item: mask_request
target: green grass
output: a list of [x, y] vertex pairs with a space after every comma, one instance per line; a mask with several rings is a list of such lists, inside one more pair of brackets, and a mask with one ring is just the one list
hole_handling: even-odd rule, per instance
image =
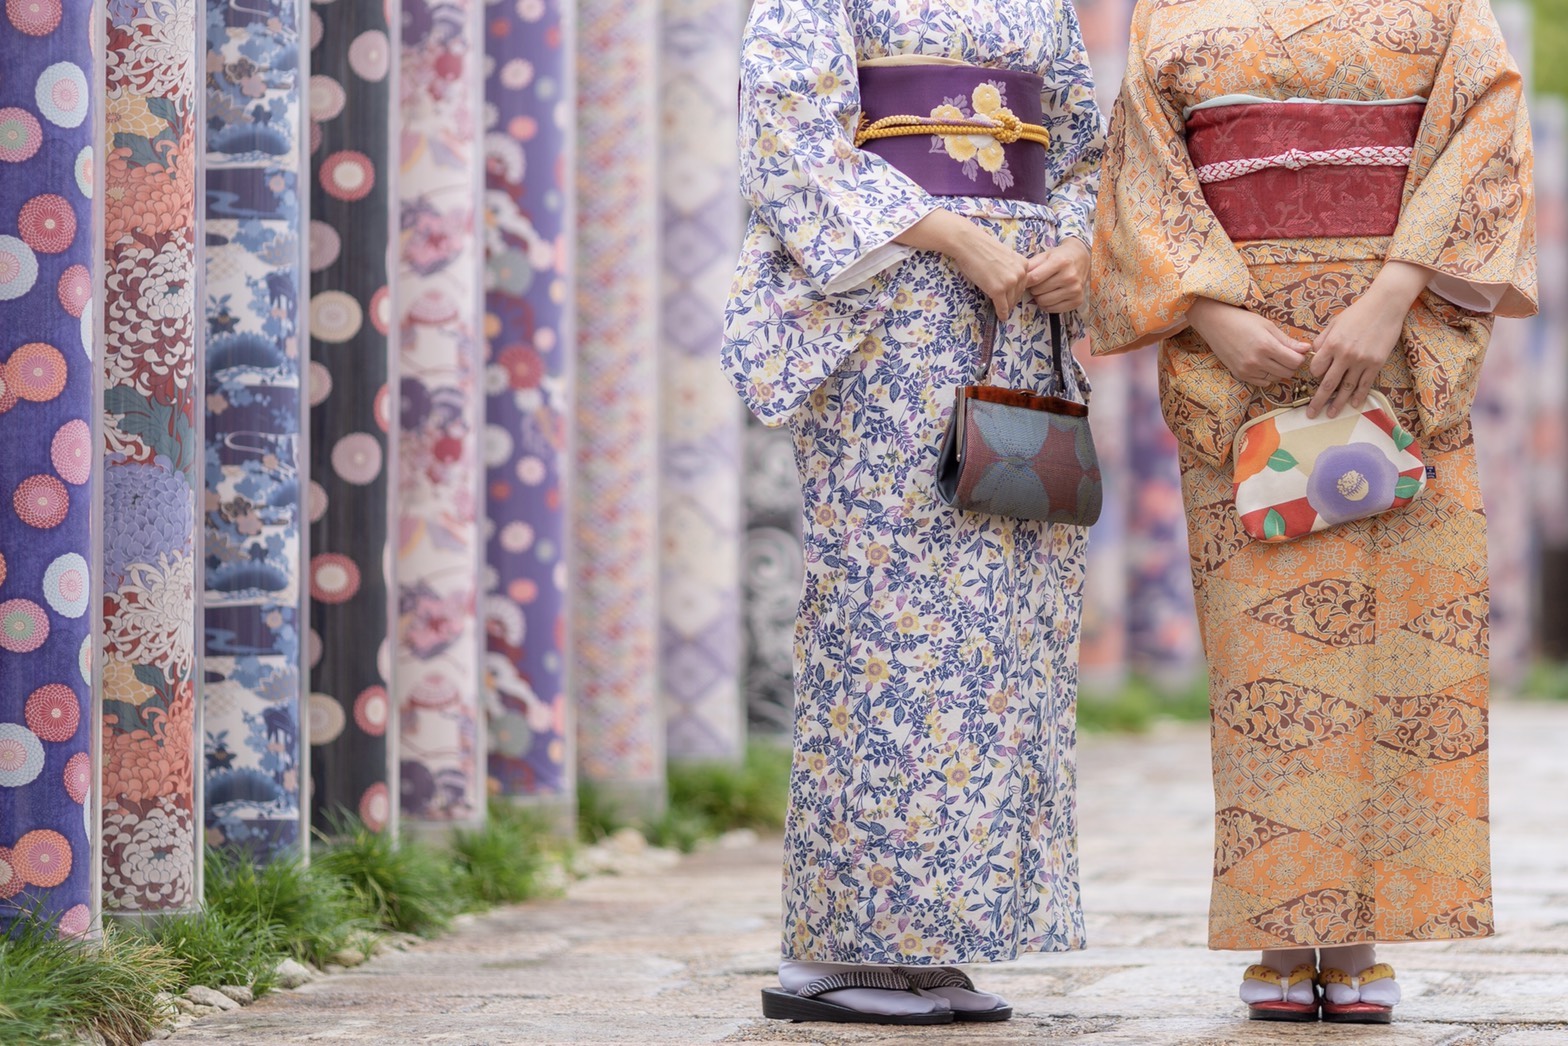
[[42, 1043], [57, 1035], [97, 1031], [112, 1046], [135, 1046], [150, 1038], [164, 1019], [157, 1006], [155, 992], [176, 988], [180, 976], [176, 959], [154, 943], [137, 934], [108, 925], [101, 943], [58, 939], [51, 929], [24, 915], [8, 938], [0, 937], [0, 1043]]
[[451, 857], [458, 874], [457, 892], [470, 910], [480, 910], [495, 905], [522, 902], [543, 893], [540, 877], [551, 858], [549, 828], [536, 814], [504, 802], [491, 802], [484, 828], [472, 831], [458, 831], [454, 837]]
[[1532, 665], [1531, 669], [1519, 691], [1520, 696], [1530, 699], [1568, 701], [1568, 663], [1556, 661], [1542, 660]]
[[347, 880], [317, 866], [307, 866], [299, 858], [287, 855], [259, 868], [243, 856], [211, 851], [207, 852], [205, 901], [208, 911], [238, 920], [246, 920], [269, 933], [278, 952], [319, 966], [373, 925]]
[[359, 824], [345, 824], [337, 839], [313, 860], [313, 869], [343, 881], [361, 914], [378, 927], [428, 937], [444, 931], [461, 908], [463, 899], [452, 887], [459, 874], [448, 855], [412, 838], [397, 846], [387, 834], [373, 832]]
[[652, 822], [633, 822], [588, 781], [578, 782], [578, 822], [580, 839], [589, 843], [597, 842], [628, 826], [639, 828], [653, 844], [689, 852], [703, 841], [740, 827], [769, 832], [782, 828], [786, 814], [791, 753], [787, 746], [763, 742], [752, 742], [741, 765], [708, 762], [672, 763], [667, 771], [668, 804], [664, 813]]
[[670, 807], [706, 820], [716, 831], [749, 827], [760, 831], [773, 830], [783, 827], [787, 808], [788, 783], [792, 757], [790, 749], [782, 745], [754, 742], [749, 745], [742, 765], [692, 763], [672, 765], [668, 772]]
[[1209, 695], [1206, 675], [1199, 675], [1187, 687], [1171, 690], [1162, 689], [1146, 678], [1134, 677], [1113, 693], [1081, 692], [1078, 704], [1078, 727], [1085, 732], [1144, 732], [1162, 718], [1186, 722], [1207, 722], [1209, 715]]
[[1534, 0], [1535, 23], [1533, 28], [1535, 89], [1539, 92], [1568, 96], [1568, 63], [1563, 62], [1563, 55], [1568, 53], [1568, 0]]
[[207, 910], [196, 914], [163, 918], [148, 924], [141, 932], [148, 942], [156, 945], [176, 963], [178, 990], [197, 985], [213, 987], [232, 985], [250, 987], [258, 997], [270, 991], [275, 981], [274, 970], [280, 954], [276, 934], [271, 926], [250, 915]]
[[586, 843], [593, 843], [604, 839], [630, 823], [617, 805], [606, 796], [591, 780], [579, 779], [577, 783], [577, 827], [579, 838]]

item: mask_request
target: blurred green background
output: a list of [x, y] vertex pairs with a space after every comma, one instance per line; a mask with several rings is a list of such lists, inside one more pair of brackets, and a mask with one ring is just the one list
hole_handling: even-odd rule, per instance
[[1534, 9], [1536, 14], [1534, 67], [1536, 91], [1568, 96], [1568, 0], [1534, 0]]

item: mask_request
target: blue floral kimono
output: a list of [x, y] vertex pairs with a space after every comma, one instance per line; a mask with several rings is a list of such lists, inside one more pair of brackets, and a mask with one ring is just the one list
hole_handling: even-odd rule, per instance
[[[796, 729], [784, 890], [784, 956], [790, 959], [858, 963], [941, 964], [1012, 959], [1022, 952], [1080, 948], [1083, 939], [1076, 856], [1074, 713], [1086, 533], [1078, 528], [956, 512], [935, 497], [932, 471], [955, 386], [977, 380], [984, 299], [944, 256], [896, 245], [892, 239], [939, 205], [964, 214], [1021, 252], [1035, 254], [1068, 235], [1088, 242], [1103, 136], [1076, 16], [1066, 0], [756, 0], [744, 43], [741, 121], [743, 184], [753, 212], [726, 315], [724, 362], [745, 402], [764, 422], [791, 427], [804, 491], [807, 574], [796, 627]], [[883, 159], [852, 144], [860, 113], [857, 62], [906, 53], [1042, 74], [1050, 192], [1046, 205], [984, 197], [932, 197]], [[1052, 383], [1046, 317], [1028, 302], [1007, 322], [998, 383], [1045, 392]], [[995, 176], [983, 140], [947, 139], [946, 156], [976, 180]]]

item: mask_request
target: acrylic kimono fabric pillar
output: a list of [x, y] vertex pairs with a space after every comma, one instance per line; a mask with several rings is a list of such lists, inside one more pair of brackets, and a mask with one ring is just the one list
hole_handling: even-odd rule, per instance
[[[1484, 502], [1487, 508], [1487, 544], [1490, 585], [1490, 653], [1492, 678], [1504, 687], [1513, 689], [1523, 683], [1534, 654], [1538, 551], [1533, 534], [1531, 468], [1522, 449], [1531, 445], [1532, 378], [1528, 356], [1531, 329], [1540, 319], [1497, 318], [1494, 322], [1473, 410], [1476, 447]], [[1527, 85], [1530, 81], [1531, 13], [1527, 5], [1499, 0], [1492, 8]]]
[[659, 450], [659, 214], [657, 204], [659, 3], [655, 0], [584, 0], [579, 5], [577, 118], [578, 122], [576, 464], [574, 499], [574, 638], [580, 774], [617, 798], [644, 805], [662, 804], [665, 742], [658, 672], [659, 583], [658, 506]]
[[301, 373], [306, 344], [300, 304], [303, 268], [301, 174], [301, 0], [253, 0], [242, 7], [227, 0], [209, 0], [206, 13], [207, 126], [205, 187], [206, 467], [204, 714], [207, 768], [205, 809], [209, 841], [247, 851], [260, 861], [307, 844], [302, 827], [303, 738], [301, 731], [302, 675], [301, 485], [302, 417]]
[[98, 593], [89, 568], [97, 477], [93, 441], [95, 362], [99, 332], [91, 305], [101, 277], [94, 205], [101, 110], [94, 100], [102, 75], [93, 44], [102, 10], [90, 0], [8, 4], [0, 33], [0, 278], [0, 597], [0, 936], [21, 911], [34, 909], [67, 936], [90, 930], [97, 910], [93, 738], [97, 720], [93, 699], [91, 644]]
[[476, 594], [482, 550], [478, 513], [480, 490], [482, 247], [480, 240], [482, 49], [479, 0], [407, 0], [402, 6], [400, 248], [396, 302], [400, 313], [401, 417], [400, 471], [396, 497], [400, 515], [397, 569], [400, 640], [394, 677], [400, 715], [401, 802], [404, 818], [441, 822], [468, 822], [482, 819], [484, 728], [479, 693], [480, 649]]
[[310, 489], [310, 658], [312, 663], [308, 721], [312, 825], [326, 832], [338, 830], [340, 812], [349, 812], [377, 831], [396, 825], [395, 730], [390, 729], [391, 600], [389, 427], [396, 422], [388, 385], [392, 375], [390, 271], [396, 196], [393, 183], [392, 132], [397, 106], [391, 72], [397, 28], [383, 4], [314, 0], [309, 100], [313, 163], [310, 193]]
[[200, 674], [194, 629], [200, 613], [196, 558], [201, 548], [195, 527], [202, 459], [201, 369], [198, 356], [198, 124], [200, 113], [196, 58], [203, 8], [190, 2], [109, 5], [106, 63], [105, 288], [103, 539], [103, 906], [109, 912], [155, 915], [196, 906], [200, 898], [200, 842], [196, 791], [199, 718], [195, 695]]
[[1128, 515], [1126, 539], [1127, 601], [1127, 656], [1130, 669], [1164, 690], [1184, 689], [1196, 681], [1202, 672], [1202, 653], [1194, 602], [1177, 443], [1161, 416], [1157, 364], [1154, 353], [1143, 353], [1129, 359], [1127, 479]]
[[1084, 701], [1120, 691], [1127, 681], [1128, 589], [1127, 565], [1130, 491], [1128, 462], [1129, 424], [1127, 410], [1131, 366], [1123, 357], [1092, 357], [1085, 342], [1074, 348], [1092, 386], [1092, 414], [1095, 445], [1105, 483], [1104, 510], [1089, 536], [1084, 592], [1079, 661], [1079, 680]]
[[1544, 273], [1540, 289], [1540, 313], [1530, 329], [1529, 352], [1532, 398], [1531, 479], [1538, 542], [1547, 550], [1568, 547], [1568, 100], [1555, 96], [1541, 96], [1532, 101], [1532, 130], [1536, 154], [1535, 175], [1538, 196], [1537, 227], [1540, 272]]
[[741, 691], [741, 464], [744, 409], [716, 363], [722, 339], [721, 322], [742, 234], [742, 208], [736, 197], [735, 110], [728, 97], [739, 76], [738, 47], [743, 8], [732, 0], [662, 0], [660, 191], [662, 214], [661, 380], [663, 393], [660, 510], [661, 677], [669, 758], [739, 761], [745, 746], [744, 706]]
[[749, 417], [744, 433], [743, 487], [745, 519], [742, 574], [744, 590], [743, 622], [745, 646], [743, 672], [748, 727], [757, 733], [788, 739], [794, 725], [794, 624], [805, 571], [802, 531], [802, 498], [791, 435], [786, 429], [770, 428]]
[[485, 694], [490, 728], [488, 766], [490, 788], [499, 795], [571, 802], [575, 780], [567, 701], [568, 612], [566, 552], [569, 530], [569, 438], [572, 416], [570, 311], [572, 86], [571, 3], [557, 0], [520, 4], [507, 0], [489, 0], [485, 16], [488, 71], [486, 86], [486, 363], [487, 423], [485, 433], [487, 531]]

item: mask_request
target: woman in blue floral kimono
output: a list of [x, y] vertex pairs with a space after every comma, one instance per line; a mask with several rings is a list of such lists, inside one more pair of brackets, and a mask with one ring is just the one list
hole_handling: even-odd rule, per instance
[[1006, 1002], [974, 988], [952, 964], [1007, 961], [1025, 952], [1076, 949], [1083, 941], [1076, 854], [1074, 720], [1085, 532], [1077, 528], [955, 511], [936, 497], [932, 473], [955, 386], [976, 381], [989, 316], [1002, 318], [996, 383], [1053, 392], [1047, 315], [1081, 305], [1103, 128], [1075, 15], [1067, 0], [974, 0], [966, 5], [900, 0], [756, 0], [744, 44], [741, 119], [743, 185], [753, 212], [726, 316], [725, 364], [748, 407], [766, 423], [791, 427], [803, 486], [807, 574], [796, 627], [796, 729], [784, 888], [783, 988], [764, 992], [765, 1014], [796, 1019], [920, 1023], [1010, 1017]]

